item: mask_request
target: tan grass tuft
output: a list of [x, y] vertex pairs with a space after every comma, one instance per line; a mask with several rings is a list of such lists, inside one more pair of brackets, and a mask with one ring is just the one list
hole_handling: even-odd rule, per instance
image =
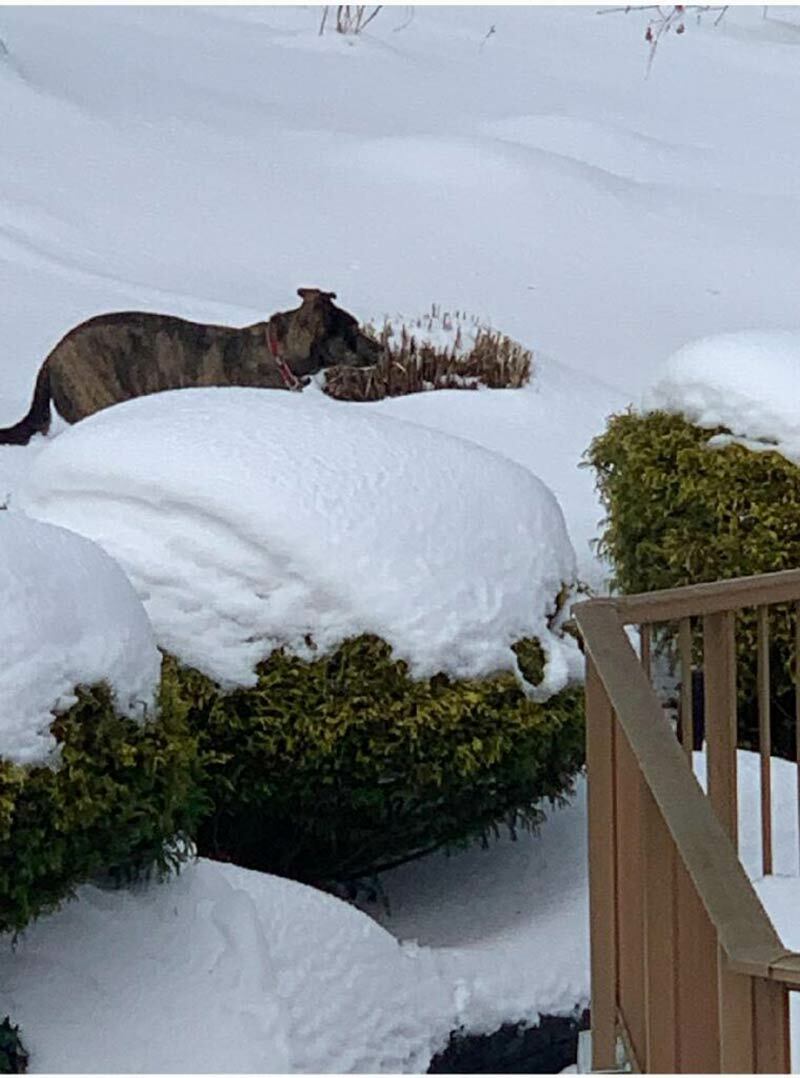
[[455, 323], [448, 312], [441, 315], [435, 306], [430, 317], [416, 320], [416, 328], [432, 330], [434, 322], [451, 334], [455, 326], [454, 344], [438, 345], [417, 338], [404, 324], [400, 327], [399, 340], [388, 318], [378, 334], [371, 325], [364, 329], [380, 340], [385, 349], [383, 358], [374, 366], [366, 368], [339, 366], [326, 369], [323, 389], [329, 395], [339, 400], [368, 401], [438, 389], [476, 389], [481, 385], [491, 388], [519, 388], [529, 382], [533, 359], [532, 352], [498, 331], [478, 326], [471, 350], [463, 351], [461, 320], [461, 312], [455, 312]]

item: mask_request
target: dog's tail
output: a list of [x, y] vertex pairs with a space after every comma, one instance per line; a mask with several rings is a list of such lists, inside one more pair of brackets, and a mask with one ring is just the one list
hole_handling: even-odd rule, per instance
[[51, 409], [50, 404], [51, 398], [49, 369], [46, 362], [41, 367], [36, 383], [32, 403], [28, 413], [22, 420], [13, 426], [0, 430], [0, 445], [26, 445], [34, 435], [40, 433], [44, 434], [49, 430], [51, 419]]

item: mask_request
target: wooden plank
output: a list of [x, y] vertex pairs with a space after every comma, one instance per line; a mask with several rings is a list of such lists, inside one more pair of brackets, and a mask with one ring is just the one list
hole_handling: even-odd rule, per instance
[[645, 968], [646, 1058], [645, 1071], [652, 1073], [674, 1073], [677, 1069], [677, 913], [676, 850], [653, 797], [646, 789], [643, 795], [645, 867], [644, 912], [645, 940], [644, 950]]
[[615, 710], [619, 725], [636, 756], [645, 781], [653, 795], [674, 842], [734, 969], [768, 976], [771, 966], [786, 953], [723, 829], [686, 764], [686, 759], [672, 732], [663, 721], [661, 707], [653, 689], [644, 676], [636, 656], [618, 620], [614, 600], [594, 600], [574, 608], [588, 654]]
[[790, 1073], [790, 1025], [788, 992], [784, 985], [758, 978], [754, 978], [753, 985], [755, 1047], [755, 1073]]
[[718, 1006], [720, 1037], [720, 1073], [750, 1074], [754, 1072], [755, 1064], [754, 1006], [753, 995], [753, 978], [731, 971], [724, 952], [718, 948]]
[[678, 1070], [682, 1073], [720, 1073], [720, 1047], [717, 968], [718, 956], [718, 945], [715, 931], [707, 914], [685, 869], [679, 864], [676, 871], [677, 889], [678, 955], [677, 965], [678, 999]]
[[651, 627], [648, 625], [642, 625], [639, 630], [640, 634], [640, 659], [642, 667], [646, 677], [651, 680]]
[[678, 620], [689, 615], [701, 616], [763, 605], [772, 605], [783, 602], [800, 602], [800, 570], [793, 569], [779, 572], [712, 582], [621, 597], [616, 600], [622, 622], [628, 624], [658, 623]]
[[769, 629], [769, 609], [765, 606], [759, 606], [757, 613], [757, 691], [759, 726], [760, 785], [761, 840], [762, 844], [762, 873], [767, 876], [773, 873], [772, 829], [771, 808], [772, 804], [771, 783], [771, 715], [770, 692]]
[[636, 759], [625, 738], [618, 733], [615, 746], [616, 760], [617, 906], [618, 960], [618, 1006], [625, 1020], [637, 1058], [644, 1060], [646, 1055], [644, 952], [644, 883], [645, 875], [642, 807], [643, 783]]
[[800, 602], [794, 606], [796, 619], [794, 656], [795, 668], [795, 732], [796, 742], [795, 746], [797, 791], [798, 852], [798, 872], [800, 872]]
[[704, 654], [704, 681], [708, 782], [708, 797], [713, 809], [736, 849], [738, 845], [736, 762], [736, 676], [734, 631], [735, 627], [735, 614], [728, 612], [705, 615], [703, 622]]
[[685, 617], [680, 620], [678, 632], [678, 643], [681, 668], [681, 738], [682, 746], [687, 757], [691, 762], [694, 742], [694, 728], [692, 674], [692, 641], [691, 618]]
[[613, 711], [593, 663], [588, 659], [586, 675], [586, 726], [590, 926], [592, 1070], [612, 1069], [616, 1066], [617, 956], [616, 876], [615, 722]]

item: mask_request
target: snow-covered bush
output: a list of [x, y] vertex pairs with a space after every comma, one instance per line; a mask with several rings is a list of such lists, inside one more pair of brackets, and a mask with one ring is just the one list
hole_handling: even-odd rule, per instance
[[[541, 703], [530, 700], [510, 673], [478, 679], [411, 678], [406, 664], [393, 658], [390, 647], [377, 637], [363, 636], [347, 641], [329, 655], [310, 662], [278, 651], [258, 667], [258, 684], [224, 694], [206, 677], [171, 661], [165, 675], [189, 707], [189, 721], [203, 752], [208, 795], [215, 807], [199, 829], [199, 853], [317, 884], [361, 877], [447, 844], [487, 837], [504, 820], [513, 828], [535, 825], [543, 817], [535, 801], [567, 795], [584, 756], [582, 694], [577, 688], [568, 689]], [[523, 661], [528, 677], [542, 677], [543, 654], [529, 641]]]
[[164, 868], [184, 855], [174, 837], [191, 832], [202, 797], [195, 781], [197, 750], [177, 700], [163, 695], [160, 719], [154, 719], [160, 658], [142, 605], [119, 567], [98, 547], [78, 535], [5, 511], [0, 513], [0, 655], [0, 931], [21, 929], [34, 916], [57, 905], [78, 884], [98, 872], [137, 873], [155, 865]]
[[[742, 334], [711, 338], [686, 347], [669, 360], [663, 376], [645, 401], [651, 410], [612, 416], [604, 434], [595, 439], [587, 455], [596, 472], [598, 486], [607, 514], [600, 547], [613, 563], [617, 588], [628, 593], [800, 567], [800, 472], [797, 449], [800, 442], [800, 408], [796, 391], [800, 381], [800, 334]], [[794, 610], [778, 608], [772, 615], [771, 629], [776, 749], [785, 755], [793, 750], [794, 703], [792, 681]], [[755, 705], [756, 612], [746, 612], [736, 621], [743, 744], [756, 744]]]
[[534, 799], [561, 794], [581, 762], [580, 707], [574, 694], [559, 695], [581, 664], [576, 644], [557, 629], [559, 600], [575, 577], [575, 559], [556, 498], [529, 470], [469, 442], [372, 412], [340, 406], [317, 391], [298, 395], [242, 389], [209, 389], [157, 394], [97, 413], [59, 436], [36, 459], [18, 499], [29, 512], [85, 533], [118, 559], [144, 602], [160, 646], [175, 659], [168, 686], [189, 708], [189, 722], [201, 740], [215, 812], [201, 833], [200, 846], [262, 868], [318, 879], [357, 874], [448, 841], [482, 833], [509, 813], [532, 819]]
[[366, 329], [380, 339], [385, 351], [376, 366], [366, 368], [340, 367], [327, 369], [324, 376], [324, 391], [336, 399], [366, 401], [436, 389], [519, 388], [526, 384], [531, 376], [532, 353], [509, 337], [461, 311], [447, 312], [433, 304], [430, 314], [412, 319], [401, 316], [385, 317], [379, 332], [371, 325]]

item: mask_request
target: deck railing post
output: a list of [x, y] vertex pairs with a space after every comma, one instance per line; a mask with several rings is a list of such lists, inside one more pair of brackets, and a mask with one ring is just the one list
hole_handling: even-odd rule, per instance
[[729, 610], [704, 616], [703, 622], [704, 654], [704, 679], [709, 801], [738, 851], [736, 744], [737, 740], [737, 712], [735, 638], [735, 614]]
[[615, 812], [615, 717], [593, 662], [588, 659], [586, 676], [586, 736], [588, 781], [589, 878], [591, 941], [591, 996], [592, 1070], [611, 1069], [616, 1065], [617, 967], [616, 819]]
[[784, 984], [759, 978], [754, 978], [753, 983], [755, 1059], [754, 1072], [759, 1073], [790, 1073], [790, 1047], [789, 994]]
[[718, 990], [720, 1045], [720, 1073], [752, 1074], [755, 1069], [755, 1044], [753, 990], [753, 979], [748, 976], [731, 972], [728, 968], [727, 957], [720, 946], [718, 952]]

